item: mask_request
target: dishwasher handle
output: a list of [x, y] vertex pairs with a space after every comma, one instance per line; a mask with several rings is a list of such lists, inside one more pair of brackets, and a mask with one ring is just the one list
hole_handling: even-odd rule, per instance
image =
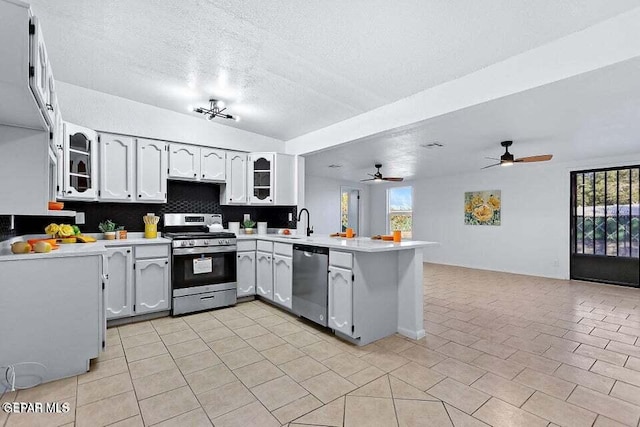
[[294, 244], [293, 248], [295, 251], [299, 251], [303, 252], [305, 256], [310, 256], [314, 254], [319, 254], [328, 255], [329, 253], [329, 248], [325, 247], [312, 246], [299, 244]]

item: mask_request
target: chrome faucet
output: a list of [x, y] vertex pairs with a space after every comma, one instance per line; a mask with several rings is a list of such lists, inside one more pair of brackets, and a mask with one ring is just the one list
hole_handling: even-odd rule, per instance
[[301, 221], [302, 213], [305, 212], [306, 212], [307, 216], [307, 223], [306, 234], [308, 238], [314, 231], [312, 226], [311, 228], [309, 225], [310, 221], [310, 216], [309, 211], [305, 208], [304, 208], [300, 210], [297, 220], [299, 222]]

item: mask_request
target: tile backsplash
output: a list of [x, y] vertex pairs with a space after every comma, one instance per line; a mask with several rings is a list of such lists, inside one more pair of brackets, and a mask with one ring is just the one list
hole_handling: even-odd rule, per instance
[[[98, 232], [98, 224], [106, 219], [110, 219], [130, 231], [144, 231], [144, 226], [142, 218], [146, 213], [154, 213], [161, 216], [165, 213], [222, 213], [225, 227], [229, 221], [242, 221], [244, 214], [250, 214], [252, 219], [256, 221], [267, 221], [269, 227], [278, 228], [296, 228], [297, 206], [267, 206], [263, 207], [249, 206], [221, 206], [219, 202], [220, 198], [220, 186], [216, 184], [195, 183], [176, 181], [168, 181], [167, 203], [161, 204], [129, 203], [65, 202], [65, 209], [73, 210], [85, 213], [85, 224], [79, 227], [85, 232]], [[0, 241], [17, 235], [42, 233], [46, 225], [52, 222], [67, 222], [74, 224], [75, 218], [23, 216], [15, 216], [15, 230], [9, 230], [9, 217], [0, 216]], [[289, 212], [294, 220], [288, 221]], [[158, 228], [162, 229], [162, 222]]]

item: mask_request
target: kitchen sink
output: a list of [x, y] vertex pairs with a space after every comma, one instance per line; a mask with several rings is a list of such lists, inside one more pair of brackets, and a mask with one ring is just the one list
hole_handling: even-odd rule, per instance
[[291, 239], [295, 240], [302, 239], [304, 238], [302, 236], [290, 235], [279, 235], [276, 237], [280, 238]]

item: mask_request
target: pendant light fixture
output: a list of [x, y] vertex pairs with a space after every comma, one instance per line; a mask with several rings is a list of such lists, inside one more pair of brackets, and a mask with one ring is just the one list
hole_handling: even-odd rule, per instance
[[210, 99], [210, 108], [196, 107], [193, 110], [194, 112], [204, 114], [208, 120], [212, 120], [217, 117], [227, 119], [231, 119], [236, 121], [240, 121], [240, 117], [231, 115], [224, 112], [226, 109], [224, 101], [214, 99]]

